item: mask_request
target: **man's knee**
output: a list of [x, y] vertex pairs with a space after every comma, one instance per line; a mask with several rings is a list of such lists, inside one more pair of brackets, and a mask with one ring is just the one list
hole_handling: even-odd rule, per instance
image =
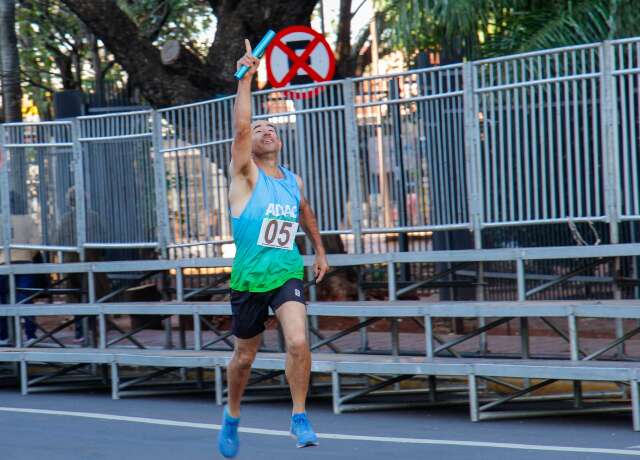
[[255, 351], [247, 350], [241, 350], [239, 349], [234, 351], [233, 360], [238, 367], [243, 370], [250, 369], [255, 359], [256, 353]]
[[288, 338], [287, 343], [287, 352], [294, 356], [303, 356], [309, 353], [309, 347], [308, 342], [305, 335], [301, 334]]

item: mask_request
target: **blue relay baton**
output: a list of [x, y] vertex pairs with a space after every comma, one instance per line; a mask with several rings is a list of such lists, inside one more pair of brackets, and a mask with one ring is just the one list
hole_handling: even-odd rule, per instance
[[[259, 59], [263, 56], [269, 44], [276, 35], [276, 33], [272, 30], [268, 30], [264, 37], [261, 40], [252, 52], [255, 57]], [[237, 80], [241, 80], [249, 69], [249, 67], [243, 64], [236, 72], [234, 75]]]

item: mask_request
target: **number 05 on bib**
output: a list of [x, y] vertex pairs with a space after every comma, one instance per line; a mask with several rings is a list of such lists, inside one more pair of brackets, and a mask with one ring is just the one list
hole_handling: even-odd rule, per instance
[[299, 223], [285, 220], [266, 218], [263, 220], [257, 244], [263, 246], [288, 250], [292, 250]]

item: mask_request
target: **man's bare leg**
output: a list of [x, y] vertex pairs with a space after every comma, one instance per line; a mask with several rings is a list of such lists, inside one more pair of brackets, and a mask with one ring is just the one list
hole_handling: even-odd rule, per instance
[[236, 338], [235, 345], [234, 354], [227, 368], [228, 400], [228, 407], [229, 415], [235, 418], [240, 418], [240, 407], [241, 399], [249, 379], [252, 365], [261, 343], [262, 334], [250, 339], [244, 339]]
[[285, 373], [290, 387], [293, 403], [293, 414], [305, 412], [305, 405], [309, 384], [311, 365], [311, 354], [307, 337], [307, 318], [305, 305], [295, 301], [289, 301], [281, 305], [276, 311], [276, 315], [282, 327], [287, 350], [286, 367]]

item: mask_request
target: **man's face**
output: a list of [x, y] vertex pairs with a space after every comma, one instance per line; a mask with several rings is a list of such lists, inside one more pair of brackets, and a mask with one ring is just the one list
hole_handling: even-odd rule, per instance
[[282, 144], [273, 125], [265, 121], [257, 121], [252, 124], [252, 152], [254, 155], [259, 157], [266, 154], [278, 153], [280, 151]]

